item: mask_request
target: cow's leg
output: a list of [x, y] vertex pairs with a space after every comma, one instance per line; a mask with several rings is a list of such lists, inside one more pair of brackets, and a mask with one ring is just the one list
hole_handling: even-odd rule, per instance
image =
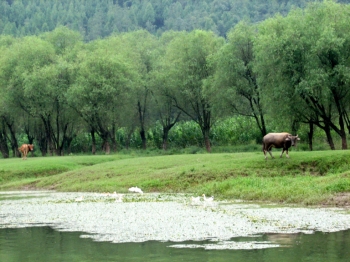
[[289, 158], [288, 151], [288, 149], [283, 149], [280, 156], [282, 159], [282, 156], [285, 150], [286, 154], [286, 157]]
[[288, 151], [288, 149], [286, 149], [286, 157], [289, 158]]
[[267, 156], [266, 152], [268, 152], [273, 159], [274, 157], [272, 154], [271, 149], [272, 151], [272, 146], [268, 146], [270, 147], [264, 147], [263, 149], [265, 157], [265, 160], [267, 160]]
[[265, 159], [266, 161], [267, 159], [267, 153], [268, 149], [265, 143], [263, 143], [263, 151]]
[[283, 147], [281, 154], [280, 153], [280, 157], [281, 159], [283, 154], [285, 150]]
[[271, 150], [264, 150], [265, 161], [266, 159], [267, 161], [267, 156], [266, 152], [268, 152], [272, 158], [274, 158], [271, 152]]

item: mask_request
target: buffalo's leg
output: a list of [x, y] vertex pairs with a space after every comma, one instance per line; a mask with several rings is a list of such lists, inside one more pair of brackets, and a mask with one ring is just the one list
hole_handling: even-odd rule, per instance
[[288, 148], [286, 151], [286, 157], [289, 158], [288, 152]]
[[265, 158], [266, 161], [267, 159], [267, 153], [266, 155], [267, 151], [273, 159], [275, 157], [273, 156], [271, 151], [272, 147], [271, 145], [270, 147], [265, 149], [265, 147], [263, 150]]
[[289, 158], [288, 151], [288, 149], [283, 149], [280, 156], [281, 159], [284, 152], [285, 150], [286, 154], [286, 157]]
[[267, 161], [267, 156], [266, 152], [270, 152], [269, 153], [273, 159], [274, 157], [272, 155], [271, 150], [264, 150], [265, 161], [266, 159]]
[[283, 154], [285, 150], [283, 147], [281, 154], [280, 153], [280, 157], [281, 159]]

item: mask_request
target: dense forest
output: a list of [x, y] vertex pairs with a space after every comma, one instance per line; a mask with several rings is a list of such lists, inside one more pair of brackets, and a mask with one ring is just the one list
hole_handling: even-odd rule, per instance
[[[0, 33], [18, 36], [36, 35], [53, 30], [59, 26], [65, 26], [80, 33], [85, 41], [89, 41], [109, 36], [114, 33], [127, 32], [144, 29], [153, 34], [160, 35], [164, 32], [171, 30], [188, 31], [199, 29], [212, 31], [221, 36], [226, 36], [227, 32], [240, 21], [244, 19], [254, 23], [264, 20], [278, 13], [285, 15], [291, 10], [298, 7], [303, 8], [310, 2], [315, 2], [315, 0], [199, 0], [189, 1], [185, 0], [79, 0], [3, 0], [0, 4]], [[349, 4], [349, 0], [338, 1]]]
[[[107, 153], [122, 148], [136, 147], [145, 149], [150, 146], [166, 150], [171, 147], [203, 146], [209, 153], [214, 145], [235, 145], [259, 142], [267, 132], [284, 130], [299, 134], [312, 151], [314, 135], [322, 136], [332, 150], [336, 148], [335, 140], [341, 141], [340, 148], [347, 149], [347, 135], [350, 131], [350, 58], [350, 5], [329, 0], [310, 3], [304, 8], [293, 8], [287, 15], [277, 14], [260, 22], [240, 21], [227, 32], [207, 29], [168, 30], [166, 21], [153, 32], [137, 27], [102, 38], [104, 34], [89, 38], [89, 32], [73, 29], [58, 22], [53, 23], [54, 30], [40, 30], [33, 34], [16, 34], [16, 30], [23, 31], [22, 22], [26, 25], [28, 17], [16, 24], [14, 34], [0, 34], [0, 150], [2, 157], [19, 156], [18, 147], [21, 143], [34, 143], [43, 155], [61, 155], [70, 153], [102, 150]], [[38, 1], [38, 6], [31, 5], [34, 1], [3, 1], [9, 22], [11, 8], [19, 4], [33, 13], [41, 7], [41, 15], [51, 6], [51, 11], [62, 9], [68, 2], [72, 10], [83, 1]], [[130, 10], [146, 3], [168, 3], [168, 7], [181, 2], [181, 10], [190, 12], [192, 6], [184, 1], [85, 1], [85, 14], [103, 3]], [[190, 1], [194, 3], [250, 3], [255, 1]], [[280, 5], [285, 1], [266, 1]], [[11, 18], [20, 18], [18, 13]]]

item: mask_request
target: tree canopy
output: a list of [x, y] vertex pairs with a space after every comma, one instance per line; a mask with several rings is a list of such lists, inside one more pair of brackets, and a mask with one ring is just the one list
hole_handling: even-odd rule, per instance
[[[277, 14], [258, 23], [241, 21], [229, 30], [225, 37], [215, 30], [191, 29], [181, 31], [169, 30], [157, 35], [151, 33], [155, 23], [159, 22], [159, 9], [162, 4], [175, 7], [172, 11], [182, 16], [182, 10], [192, 11], [192, 5], [186, 1], [105, 1], [105, 9], [98, 0], [93, 6], [89, 0], [83, 8], [86, 12], [95, 17], [94, 8], [101, 4], [98, 17], [115, 8], [126, 8], [134, 12], [133, 20], [150, 28], [116, 33], [105, 38], [93, 37], [86, 42], [88, 34], [83, 34], [66, 26], [58, 26], [54, 30], [27, 36], [0, 35], [0, 151], [3, 157], [19, 156], [18, 143], [26, 141], [36, 144], [42, 154], [61, 155], [70, 152], [73, 144], [80, 144], [83, 151], [116, 151], [118, 147], [128, 147], [132, 142], [145, 150], [150, 139], [155, 147], [167, 149], [169, 141], [174, 139], [179, 147], [195, 144], [205, 147], [208, 152], [217, 141], [240, 141], [260, 141], [266, 133], [290, 130], [294, 132], [302, 131], [301, 138], [307, 138], [311, 150], [315, 127], [321, 132], [331, 149], [336, 149], [335, 137], [341, 140], [341, 149], [347, 149], [347, 136], [350, 131], [350, 88], [350, 34], [348, 27], [350, 20], [350, 5], [330, 0], [320, 2], [313, 2], [303, 9], [297, 7], [285, 15]], [[7, 1], [0, 4], [27, 8], [32, 1]], [[202, 5], [229, 4], [232, 8], [233, 1], [202, 1]], [[52, 2], [59, 9], [63, 9], [68, 2], [73, 11], [75, 1]], [[265, 6], [280, 6], [284, 1], [266, 1]], [[177, 138], [169, 138], [170, 132], [177, 132]], [[50, 6], [51, 1], [40, 1], [40, 4]], [[226, 127], [226, 134], [220, 129], [219, 124]], [[92, 25], [97, 26], [102, 25], [96, 20]], [[96, 28], [96, 32], [103, 32], [102, 28]], [[10, 9], [6, 9], [7, 15], [11, 15]], [[183, 120], [181, 128], [176, 125]], [[240, 1], [241, 4], [255, 1]], [[137, 15], [142, 8], [142, 17]], [[142, 5], [140, 10], [135, 8]]]
[[[153, 34], [160, 35], [168, 30], [189, 31], [197, 29], [212, 31], [221, 36], [225, 36], [230, 29], [243, 19], [247, 19], [254, 23], [265, 20], [277, 13], [285, 15], [294, 8], [299, 7], [303, 8], [310, 2], [315, 0], [267, 0], [263, 1], [255, 0], [205, 0], [201, 1], [167, 0], [96, 0], [92, 1], [80, 0], [53, 1], [49, 0], [8, 0], [0, 2], [0, 34], [12, 35], [16, 36], [37, 35], [43, 32], [51, 31], [62, 25], [80, 33], [86, 41], [107, 37], [114, 33], [127, 32], [144, 29]], [[349, 0], [339, 1], [349, 4]]]

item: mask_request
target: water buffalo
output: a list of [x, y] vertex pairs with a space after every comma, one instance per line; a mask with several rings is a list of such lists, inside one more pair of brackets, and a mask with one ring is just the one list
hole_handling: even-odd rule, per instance
[[267, 157], [266, 152], [270, 152], [269, 153], [273, 159], [274, 158], [271, 152], [272, 147], [278, 148], [282, 148], [282, 151], [280, 157], [282, 157], [284, 151], [286, 151], [286, 155], [289, 159], [288, 150], [291, 146], [295, 146], [297, 142], [297, 140], [301, 140], [298, 136], [294, 136], [288, 133], [284, 132], [282, 133], [270, 133], [264, 136], [263, 139], [263, 151], [265, 156], [265, 160], [267, 160]]
[[22, 159], [24, 160], [28, 158], [27, 157], [28, 152], [33, 151], [34, 149], [34, 145], [32, 144], [22, 144], [22, 146], [18, 148], [21, 153], [23, 157]]

